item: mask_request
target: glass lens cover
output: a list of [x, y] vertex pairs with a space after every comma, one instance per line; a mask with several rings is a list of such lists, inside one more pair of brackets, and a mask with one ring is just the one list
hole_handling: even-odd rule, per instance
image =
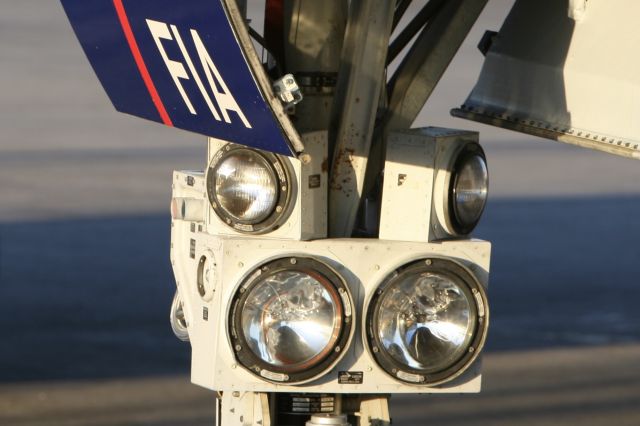
[[321, 276], [314, 276], [310, 273], [294, 270], [284, 270], [262, 277], [258, 283], [252, 286], [242, 308], [241, 319], [241, 329], [251, 351], [264, 362], [288, 371], [299, 371], [321, 362], [333, 349], [342, 325], [342, 309], [335, 288]]
[[258, 223], [270, 216], [277, 204], [278, 190], [278, 181], [273, 168], [265, 158], [257, 152], [247, 149], [237, 149], [230, 155], [222, 160], [215, 169], [215, 192], [217, 200], [223, 210], [235, 220], [247, 223]]
[[474, 335], [475, 319], [475, 310], [471, 293], [463, 289], [447, 276], [434, 273], [423, 273], [419, 274], [408, 274], [390, 285], [382, 296], [378, 305], [378, 321], [375, 327], [378, 331], [378, 337], [385, 350], [397, 363], [425, 373], [435, 372], [448, 368], [464, 355]]
[[460, 166], [455, 177], [455, 183], [453, 189], [454, 205], [454, 212], [457, 220], [463, 228], [467, 228], [475, 226], [483, 212], [488, 196], [488, 172], [487, 165], [483, 157], [479, 155], [471, 155]]

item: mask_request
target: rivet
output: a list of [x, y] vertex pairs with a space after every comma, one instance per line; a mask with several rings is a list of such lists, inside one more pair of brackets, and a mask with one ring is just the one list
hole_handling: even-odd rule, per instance
[[302, 154], [299, 158], [302, 163], [305, 164], [309, 164], [311, 161], [311, 156], [308, 154]]
[[293, 258], [291, 258], [290, 261], [290, 263], [295, 265], [297, 263], [297, 259]]

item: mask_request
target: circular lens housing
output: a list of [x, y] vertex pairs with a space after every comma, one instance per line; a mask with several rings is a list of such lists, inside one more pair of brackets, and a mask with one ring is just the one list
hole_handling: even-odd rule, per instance
[[452, 170], [449, 192], [449, 210], [451, 214], [451, 221], [457, 233], [462, 234], [468, 234], [473, 230], [479, 221], [485, 207], [488, 195], [488, 170], [485, 155], [479, 144], [471, 143], [465, 146], [459, 154]]
[[367, 336], [372, 354], [381, 367], [397, 380], [411, 384], [432, 386], [444, 383], [458, 377], [471, 365], [484, 345], [488, 323], [488, 308], [485, 291], [472, 274], [463, 267], [453, 261], [442, 259], [426, 259], [403, 266], [385, 279], [372, 298], [367, 311]]
[[172, 329], [174, 333], [177, 338], [183, 341], [189, 341], [188, 326], [187, 321], [185, 317], [182, 299], [180, 293], [176, 289], [170, 310], [170, 322]]
[[339, 360], [351, 336], [353, 325], [352, 317], [353, 303], [346, 286], [341, 278], [325, 264], [311, 258], [291, 257], [276, 260], [261, 266], [242, 283], [233, 300], [230, 321], [230, 333], [234, 351], [239, 362], [252, 373], [272, 382], [298, 383], [311, 380], [331, 367]]
[[290, 179], [286, 168], [280, 158], [274, 154], [231, 144], [227, 144], [211, 160], [207, 174], [207, 190], [210, 203], [216, 214], [228, 225], [240, 232], [253, 233], [266, 232], [277, 227], [287, 209], [290, 197]]

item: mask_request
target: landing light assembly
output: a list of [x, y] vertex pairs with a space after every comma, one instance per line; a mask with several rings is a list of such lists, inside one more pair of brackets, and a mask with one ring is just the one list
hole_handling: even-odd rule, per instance
[[207, 174], [207, 191], [209, 200], [213, 209], [223, 222], [240, 232], [254, 234], [268, 232], [280, 223], [287, 211], [291, 197], [289, 173], [282, 161], [274, 154], [232, 144], [228, 144], [211, 159]]
[[236, 359], [249, 371], [271, 382], [288, 383], [299, 383], [307, 381], [327, 372], [342, 356], [351, 338], [354, 325], [352, 314], [354, 310], [352, 298], [342, 278], [324, 263], [309, 257], [288, 257], [272, 261], [259, 267], [242, 282], [232, 301], [229, 321], [232, 344]]
[[434, 258], [421, 260], [402, 266], [384, 280], [374, 294], [369, 304], [366, 317], [367, 339], [371, 353], [381, 368], [397, 380], [410, 384], [432, 386], [447, 382], [461, 375], [475, 360], [484, 344], [488, 325], [488, 306], [485, 291], [472, 273], [454, 261]]
[[379, 238], [326, 238], [327, 212], [327, 132], [313, 132], [302, 136], [308, 149], [300, 158], [289, 158], [210, 138], [206, 172], [175, 172], [173, 179], [173, 196], [180, 214], [173, 214], [171, 258], [184, 311], [174, 310], [174, 325], [180, 337], [189, 339], [192, 350], [192, 381], [198, 385], [221, 392], [299, 392], [317, 394], [462, 393], [479, 392], [481, 383], [480, 355], [486, 338], [489, 316], [487, 293], [491, 248], [488, 242], [467, 238], [483, 211], [487, 194], [487, 166], [475, 132], [438, 128], [425, 128], [392, 132], [387, 149]]
[[384, 176], [379, 238], [393, 240], [427, 242], [466, 238], [474, 230], [482, 215], [488, 198], [489, 178], [487, 163], [477, 132], [433, 127], [428, 127], [390, 132], [387, 148]]

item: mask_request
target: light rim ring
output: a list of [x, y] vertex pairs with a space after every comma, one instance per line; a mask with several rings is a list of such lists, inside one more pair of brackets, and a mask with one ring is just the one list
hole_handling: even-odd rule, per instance
[[[485, 289], [468, 269], [454, 261], [435, 257], [428, 257], [405, 264], [388, 274], [377, 288], [367, 306], [365, 325], [368, 351], [383, 371], [397, 381], [411, 385], [429, 387], [437, 386], [451, 381], [463, 374], [474, 362], [483, 349], [486, 339], [489, 322], [489, 307]], [[427, 373], [398, 362], [384, 349], [376, 330], [380, 310], [379, 305], [383, 297], [396, 281], [401, 280], [409, 274], [414, 275], [427, 272], [447, 277], [462, 289], [467, 288], [472, 296], [469, 301], [476, 310], [473, 337], [463, 355], [448, 367], [434, 373]], [[416, 378], [416, 381], [400, 378], [399, 374], [404, 377]]]
[[456, 158], [450, 173], [449, 186], [447, 193], [447, 203], [449, 220], [454, 231], [459, 235], [468, 235], [473, 231], [481, 219], [487, 203], [486, 200], [476, 220], [465, 226], [459, 219], [455, 202], [456, 194], [456, 183], [457, 185], [460, 170], [465, 161], [474, 156], [479, 156], [483, 161], [487, 170], [487, 191], [489, 190], [488, 167], [485, 153], [481, 145], [476, 142], [470, 142], [463, 146]]
[[171, 327], [174, 334], [178, 339], [184, 342], [190, 342], [189, 333], [189, 327], [188, 322], [184, 313], [184, 303], [181, 295], [178, 289], [176, 289], [171, 305], [169, 318]]
[[[238, 363], [247, 370], [263, 380], [278, 384], [299, 384], [311, 381], [330, 370], [347, 353], [354, 331], [355, 321], [353, 317], [355, 310], [355, 305], [351, 294], [343, 278], [325, 263], [315, 258], [293, 255], [275, 259], [258, 266], [242, 281], [235, 292], [231, 302], [227, 324], [231, 348]], [[296, 271], [313, 276], [320, 282], [325, 281], [334, 287], [332, 298], [340, 312], [340, 324], [336, 329], [337, 336], [332, 346], [326, 350], [323, 359], [300, 371], [291, 371], [281, 367], [266, 363], [252, 352], [242, 330], [242, 306], [249, 296], [252, 288], [261, 283], [263, 274], [272, 275], [283, 271]]]
[[[206, 178], [206, 187], [209, 203], [215, 213], [221, 221], [238, 232], [246, 234], [263, 234], [277, 229], [289, 214], [293, 191], [291, 174], [289, 169], [279, 155], [272, 153], [231, 143], [228, 143], [218, 150], [209, 163]], [[239, 151], [248, 151], [261, 157], [270, 166], [270, 171], [276, 178], [278, 185], [276, 189], [277, 193], [275, 206], [267, 218], [259, 222], [240, 220], [229, 215], [218, 200], [215, 188], [215, 173], [218, 166], [229, 157], [237, 153]]]

